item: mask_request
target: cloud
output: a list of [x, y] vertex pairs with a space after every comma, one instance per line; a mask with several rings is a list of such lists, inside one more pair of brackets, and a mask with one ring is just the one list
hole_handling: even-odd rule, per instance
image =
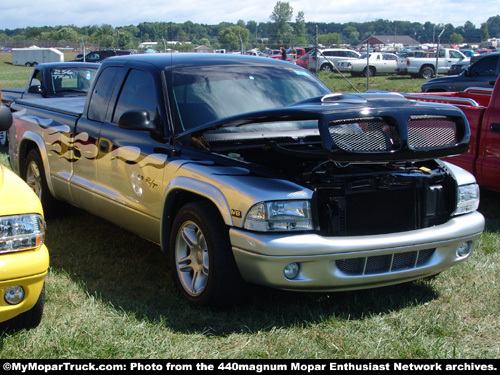
[[[173, 2], [162, 0], [150, 0], [146, 3], [135, 0], [74, 0], [69, 1], [51, 0], [24, 0], [20, 2], [4, 1], [1, 10], [2, 20], [0, 27], [7, 29], [48, 26], [70, 25], [85, 26], [109, 24], [115, 27], [119, 26], [136, 25], [143, 22], [167, 22], [182, 23], [189, 21], [202, 24], [215, 25], [221, 22], [235, 23], [239, 20], [245, 21], [268, 22], [276, 3], [265, 0], [240, 1], [216, 0], [186, 0]], [[323, 0], [315, 0], [303, 1], [293, 0], [289, 2], [294, 11], [294, 18], [300, 10], [304, 12], [306, 22], [344, 23], [373, 21], [378, 19], [407, 21], [423, 23], [428, 21], [437, 24], [452, 24], [456, 27], [462, 26], [469, 20], [478, 27], [490, 17], [500, 14], [500, 2], [496, 0], [483, 0], [479, 3], [469, 0], [422, 0], [415, 2], [404, 0], [345, 0], [341, 1]]]

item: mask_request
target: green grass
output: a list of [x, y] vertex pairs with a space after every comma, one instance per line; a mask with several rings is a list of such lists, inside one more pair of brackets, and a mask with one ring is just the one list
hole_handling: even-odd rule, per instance
[[[290, 358], [294, 359], [313, 358], [500, 358], [500, 300], [498, 285], [500, 275], [500, 194], [482, 190], [481, 211], [487, 218], [487, 227], [472, 258], [431, 279], [401, 285], [354, 292], [307, 294], [286, 292], [257, 287], [251, 287], [247, 304], [222, 312], [192, 308], [176, 295], [165, 259], [158, 247], [98, 218], [78, 210], [71, 210], [65, 217], [48, 221], [46, 242], [51, 255], [51, 267], [46, 282], [46, 305], [42, 323], [36, 329], [0, 335], [0, 358], [235, 358]], [[399, 88], [409, 87], [408, 91], [417, 91], [410, 85], [418, 85], [417, 80], [389, 76], [375, 78], [372, 82], [380, 89], [403, 91]], [[321, 79], [333, 83], [336, 91], [345, 91], [342, 80], [333, 74]], [[0, 150], [0, 162], [8, 164], [4, 149]], [[366, 79], [352, 80], [361, 86]], [[4, 63], [0, 63], [0, 75], [4, 70]]]

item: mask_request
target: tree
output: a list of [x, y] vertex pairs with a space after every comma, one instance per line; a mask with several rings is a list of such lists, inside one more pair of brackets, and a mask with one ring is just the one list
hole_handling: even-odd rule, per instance
[[293, 29], [289, 23], [293, 16], [293, 9], [288, 2], [284, 2], [278, 1], [275, 6], [272, 13], [271, 12], [270, 19], [274, 22], [271, 33], [274, 41], [280, 44], [291, 44], [293, 40]]
[[341, 35], [337, 33], [330, 33], [326, 34], [323, 34], [318, 36], [318, 42], [323, 45], [328, 46], [340, 45], [341, 43]]
[[250, 34], [249, 30], [243, 27], [237, 26], [231, 26], [221, 31], [219, 37], [219, 42], [224, 49], [233, 50], [240, 50], [242, 42], [244, 47], [248, 42], [249, 34]]
[[489, 33], [488, 23], [486, 22], [481, 24], [481, 40], [484, 41], [488, 40], [490, 38]]
[[454, 33], [450, 35], [450, 42], [453, 44], [459, 45], [459, 44], [463, 43], [464, 38], [463, 37], [462, 35], [457, 33]]
[[295, 44], [302, 45], [308, 44], [307, 43], [307, 37], [305, 19], [304, 13], [303, 11], [299, 11], [295, 20], [295, 31], [296, 37]]

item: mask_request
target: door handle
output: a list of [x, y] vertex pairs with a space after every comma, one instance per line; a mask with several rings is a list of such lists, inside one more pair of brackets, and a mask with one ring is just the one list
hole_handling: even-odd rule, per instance
[[492, 132], [499, 133], [500, 133], [500, 123], [493, 123], [490, 125], [490, 129]]
[[103, 153], [108, 153], [110, 149], [110, 143], [106, 140], [102, 140], [102, 138], [99, 142], [99, 151]]

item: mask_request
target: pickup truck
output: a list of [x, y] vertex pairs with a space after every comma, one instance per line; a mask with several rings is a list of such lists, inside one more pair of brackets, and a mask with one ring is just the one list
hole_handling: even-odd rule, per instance
[[[97, 64], [85, 63], [64, 62], [60, 63], [45, 63], [39, 64], [33, 69], [25, 87], [2, 89], [2, 103], [9, 108], [13, 100], [25, 98], [46, 98], [72, 96], [86, 96], [88, 90], [98, 68]], [[4, 146], [8, 143], [6, 134], [3, 130], [0, 134], [0, 146]]]
[[397, 65], [396, 71], [397, 75], [408, 75], [408, 58], [430, 58], [435, 57], [435, 51], [431, 50], [412, 50], [410, 51], [405, 51], [398, 54]]
[[334, 94], [310, 72], [298, 66], [270, 58], [249, 56], [186, 53], [125, 56], [104, 60], [86, 98], [22, 99], [13, 103], [14, 125], [10, 130], [9, 155], [12, 167], [38, 193], [47, 216], [54, 212], [58, 200], [69, 202], [160, 245], [170, 259], [171, 275], [181, 295], [194, 305], [221, 309], [242, 299], [248, 282], [285, 290], [309, 292], [350, 290], [398, 284], [435, 275], [469, 258], [484, 227], [484, 218], [477, 210], [479, 188], [470, 172], [437, 159], [467, 151], [471, 131], [460, 108], [412, 101], [394, 93]]
[[458, 75], [438, 77], [425, 82], [421, 87], [421, 92], [463, 91], [470, 87], [483, 87], [492, 89], [500, 73], [500, 52], [485, 55], [480, 58]]
[[88, 90], [98, 68], [97, 64], [87, 63], [63, 62], [59, 63], [42, 63], [34, 67], [25, 87], [15, 88], [8, 88], [2, 89], [2, 103], [9, 107], [14, 100], [25, 98], [44, 98], [68, 96], [86, 96]]
[[[436, 72], [436, 59], [438, 65], [437, 74], [446, 74], [451, 66], [458, 63], [469, 64], [471, 60], [465, 56], [462, 52], [454, 49], [444, 48], [439, 49], [438, 57], [405, 57], [407, 72], [412, 78], [420, 77], [421, 78], [429, 79], [435, 76]], [[403, 62], [399, 60], [398, 65], [402, 75], [404, 72], [402, 69]]]
[[411, 99], [429, 102], [453, 104], [460, 108], [466, 116], [470, 125], [471, 133], [470, 147], [466, 153], [449, 158], [448, 160], [474, 174], [478, 182], [482, 187], [500, 192], [500, 81], [497, 80], [494, 89], [480, 88], [470, 88], [462, 92], [436, 92], [412, 94], [406, 96]]

